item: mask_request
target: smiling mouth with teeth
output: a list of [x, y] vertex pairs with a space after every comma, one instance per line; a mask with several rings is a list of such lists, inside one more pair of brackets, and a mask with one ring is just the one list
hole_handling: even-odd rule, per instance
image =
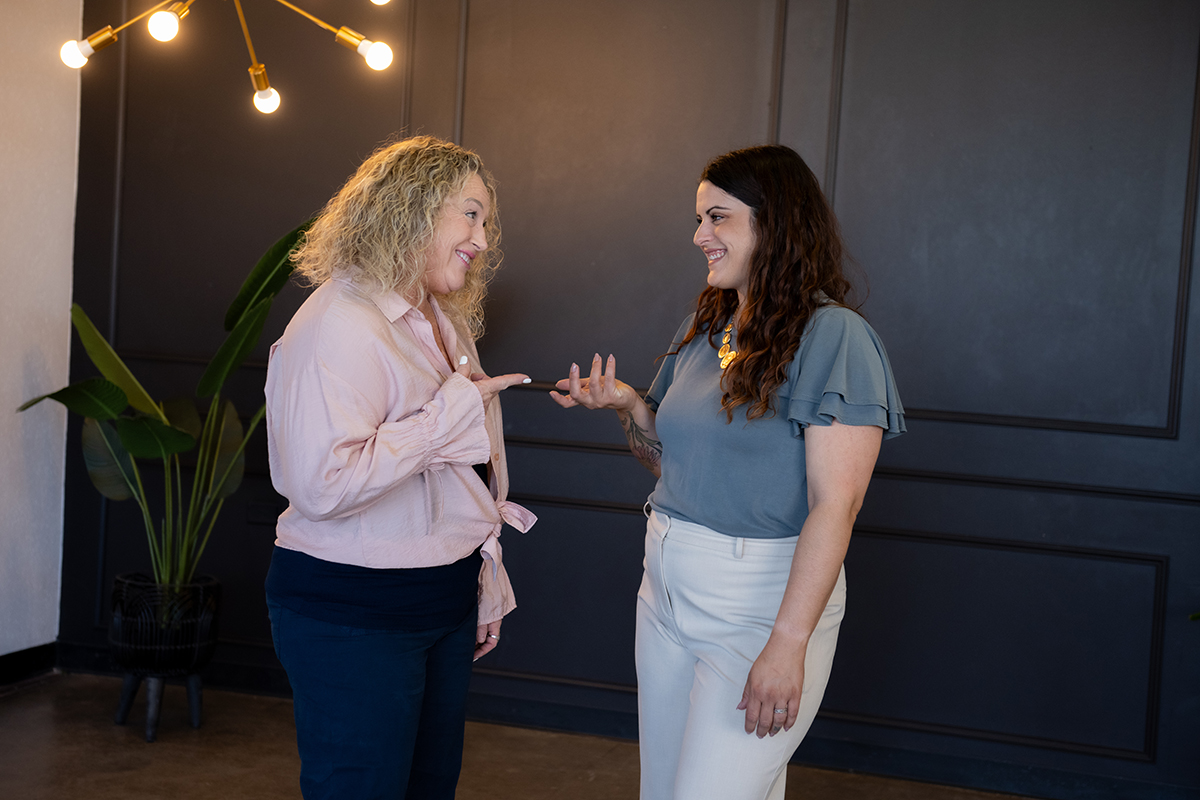
[[705, 255], [708, 261], [714, 261], [722, 257], [726, 254], [726, 250], [722, 249], [720, 250], [706, 251]]

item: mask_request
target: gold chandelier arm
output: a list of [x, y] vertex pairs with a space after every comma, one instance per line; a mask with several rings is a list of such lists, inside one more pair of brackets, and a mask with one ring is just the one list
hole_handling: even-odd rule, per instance
[[129, 20], [113, 30], [112, 33], [115, 34], [164, 7], [170, 4], [173, 0], [164, 0], [141, 14]]
[[259, 63], [256, 57], [240, 0], [234, 0], [234, 2], [239, 18], [249, 53], [252, 65], [258, 66]]
[[336, 34], [338, 29], [303, 10], [294, 5], [286, 0], [275, 0], [278, 2], [299, 14], [307, 18], [322, 27]]

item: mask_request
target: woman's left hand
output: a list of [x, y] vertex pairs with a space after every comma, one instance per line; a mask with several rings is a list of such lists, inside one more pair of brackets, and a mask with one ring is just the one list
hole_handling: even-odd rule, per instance
[[789, 643], [772, 635], [751, 669], [737, 710], [745, 710], [745, 729], [748, 734], [756, 733], [759, 738], [788, 730], [795, 724], [798, 715], [804, 676], [804, 662], [806, 647], [802, 644]]
[[475, 661], [496, 647], [499, 641], [501, 624], [501, 620], [477, 626], [476, 645], [474, 655]]
[[787, 585], [770, 637], [750, 670], [738, 709], [745, 710], [745, 730], [761, 737], [791, 728], [797, 720], [804, 680], [804, 662], [810, 636], [817, 627], [835, 587], [858, 513], [878, 454], [883, 431], [880, 427], [843, 425], [835, 420], [830, 426], [808, 426], [804, 434], [809, 513], [800, 532]]

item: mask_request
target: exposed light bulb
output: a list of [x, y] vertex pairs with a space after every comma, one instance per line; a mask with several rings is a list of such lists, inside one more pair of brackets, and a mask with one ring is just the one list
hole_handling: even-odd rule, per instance
[[148, 31], [156, 40], [164, 42], [172, 40], [179, 33], [180, 19], [177, 13], [171, 10], [161, 10], [151, 15], [148, 21]]
[[[76, 41], [72, 40], [64, 43], [60, 50], [60, 57], [64, 64], [73, 69], [80, 69], [88, 62], [88, 56], [94, 52], [85, 40]], [[87, 54], [83, 53], [86, 49]]]
[[87, 63], [88, 58], [100, 50], [116, 42], [118, 37], [111, 26], [106, 26], [82, 40], [65, 42], [60, 49], [60, 57], [67, 66], [78, 70]]
[[264, 90], [256, 91], [253, 98], [254, 106], [261, 112], [265, 114], [273, 113], [279, 107], [281, 100], [279, 93], [271, 86]]
[[377, 5], [383, 5], [387, 4], [390, 0], [372, 0], [373, 3]]
[[382, 42], [372, 42], [365, 38], [356, 50], [364, 57], [369, 67], [375, 70], [382, 70], [388, 67], [393, 61], [393, 53], [390, 47]]

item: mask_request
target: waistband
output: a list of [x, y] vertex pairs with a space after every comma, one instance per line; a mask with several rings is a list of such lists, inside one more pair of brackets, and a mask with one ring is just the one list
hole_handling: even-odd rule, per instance
[[702, 525], [671, 517], [651, 508], [648, 515], [648, 533], [657, 537], [732, 555], [737, 558], [748, 556], [792, 558], [799, 536], [766, 539], [761, 538], [736, 537], [712, 529]]

